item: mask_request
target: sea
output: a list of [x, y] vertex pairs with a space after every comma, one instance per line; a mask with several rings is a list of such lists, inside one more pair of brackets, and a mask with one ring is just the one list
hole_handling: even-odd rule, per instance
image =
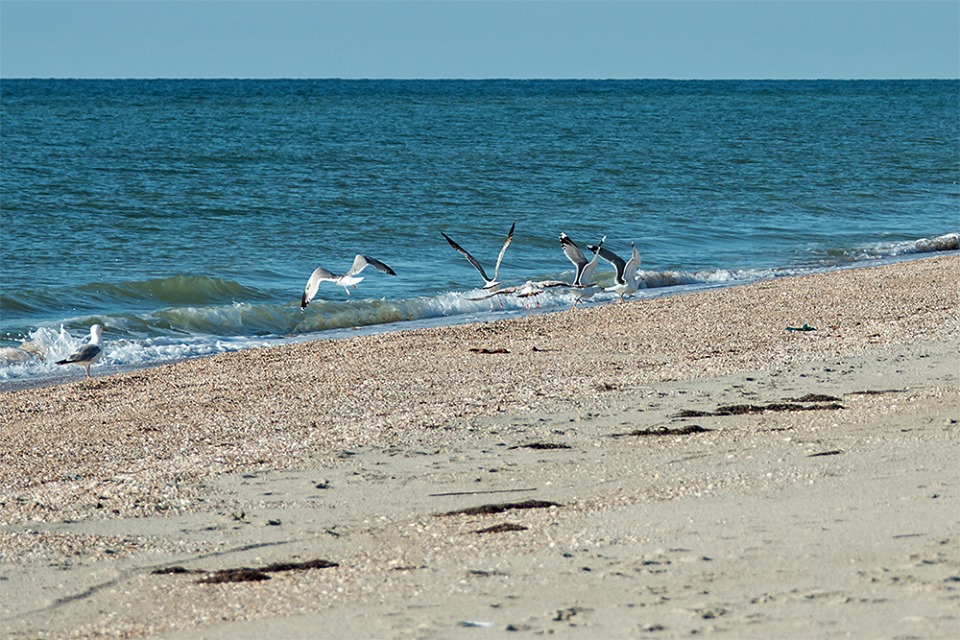
[[[94, 375], [261, 346], [569, 310], [577, 300], [575, 291], [559, 287], [530, 298], [486, 295], [479, 272], [443, 239], [444, 232], [475, 257], [490, 276], [510, 225], [516, 229], [498, 273], [503, 288], [544, 279], [572, 280], [575, 268], [561, 250], [559, 235], [566, 232], [583, 250], [605, 237], [605, 247], [627, 259], [634, 243], [641, 254], [641, 289], [631, 298], [678, 294], [769, 279], [957, 252], [960, 239], [960, 80], [846, 81], [492, 80], [98, 80], [4, 79], [0, 81], [0, 390], [79, 379], [84, 370], [54, 364], [83, 343], [93, 322], [106, 326], [103, 359], [91, 369]], [[366, 268], [356, 289], [323, 282], [314, 300], [301, 311], [303, 287], [316, 266], [344, 274], [358, 253], [390, 265], [396, 276]], [[578, 306], [617, 304], [616, 293], [601, 291]], [[595, 274], [600, 285], [613, 285], [613, 268], [602, 260]]]

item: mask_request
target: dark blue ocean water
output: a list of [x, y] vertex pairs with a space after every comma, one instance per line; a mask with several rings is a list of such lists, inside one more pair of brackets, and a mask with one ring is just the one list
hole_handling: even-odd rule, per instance
[[[557, 241], [562, 230], [584, 246], [606, 235], [606, 247], [625, 256], [635, 241], [642, 255], [643, 295], [861, 264], [933, 250], [956, 250], [960, 219], [960, 84], [956, 81], [503, 81], [1, 80], [2, 254], [0, 258], [0, 345], [12, 348], [30, 339], [46, 358], [15, 362], [8, 348], [0, 365], [0, 381], [65, 375], [51, 361], [78, 345], [93, 321], [108, 326], [104, 365], [135, 365], [323, 335], [357, 326], [394, 327], [394, 323], [443, 322], [524, 312], [528, 300], [499, 296], [504, 306], [474, 299], [482, 282], [477, 273], [439, 234], [445, 231], [491, 269], [508, 227], [516, 221], [516, 233], [500, 272], [505, 286], [540, 279], [570, 279], [573, 272]], [[305, 313], [298, 308], [303, 287], [315, 266], [344, 272], [359, 252], [389, 263], [397, 278], [367, 270], [356, 291], [325, 284]], [[538, 296], [542, 309], [567, 309], [574, 299], [568, 290]], [[612, 270], [603, 262], [597, 274], [603, 285], [612, 283]], [[602, 292], [586, 304], [609, 304], [616, 296]]]

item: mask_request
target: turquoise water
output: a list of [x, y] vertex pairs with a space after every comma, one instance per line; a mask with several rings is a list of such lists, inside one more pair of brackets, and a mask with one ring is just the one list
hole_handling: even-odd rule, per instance
[[[0, 257], [0, 345], [13, 348], [30, 339], [46, 359], [0, 360], [0, 381], [72, 375], [49, 363], [79, 345], [92, 321], [108, 326], [103, 366], [134, 366], [292, 340], [344, 334], [357, 326], [381, 328], [524, 313], [529, 301], [500, 295], [503, 306], [479, 298], [480, 275], [439, 234], [445, 231], [491, 269], [507, 230], [516, 221], [516, 233], [500, 272], [505, 285], [574, 275], [557, 242], [561, 230], [583, 245], [607, 236], [606, 247], [626, 257], [633, 241], [641, 251], [645, 295], [849, 266], [924, 252], [956, 250], [960, 219], [960, 87], [958, 81], [501, 81], [1, 80], [3, 253]], [[300, 294], [314, 267], [345, 271], [358, 252], [390, 264], [397, 278], [366, 270], [356, 291], [325, 284], [304, 313], [299, 310]], [[574, 297], [558, 289], [537, 298], [541, 309], [568, 309]], [[613, 270], [603, 263], [596, 274], [603, 284], [612, 284]], [[608, 304], [616, 296], [602, 292], [586, 304]]]

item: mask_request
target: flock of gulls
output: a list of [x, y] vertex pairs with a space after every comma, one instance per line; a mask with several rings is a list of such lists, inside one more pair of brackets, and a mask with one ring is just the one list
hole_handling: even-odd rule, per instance
[[[603, 246], [606, 238], [602, 237], [598, 245], [587, 245], [587, 250], [593, 254], [589, 261], [577, 244], [565, 233], [560, 233], [560, 243], [564, 254], [576, 268], [572, 282], [552, 280], [528, 281], [522, 285], [500, 288], [499, 271], [505, 253], [513, 238], [516, 223], [511, 226], [495, 263], [492, 278], [474, 257], [445, 233], [440, 233], [451, 247], [463, 255], [482, 277], [484, 295], [472, 300], [482, 300], [505, 295], [514, 295], [521, 298], [530, 298], [540, 295], [546, 289], [562, 287], [575, 291], [574, 309], [583, 300], [591, 297], [601, 290], [617, 293], [620, 301], [640, 288], [639, 270], [640, 256], [634, 242], [630, 258], [626, 261]], [[365, 278], [359, 274], [369, 266], [380, 272], [393, 276], [397, 275], [393, 269], [381, 261], [358, 253], [351, 266], [345, 273], [336, 274], [320, 266], [312, 272], [301, 297], [300, 307], [301, 313], [315, 297], [322, 283], [327, 282], [344, 287], [347, 294]], [[105, 330], [100, 324], [93, 324], [90, 329], [89, 339], [81, 348], [56, 364], [73, 364], [85, 367], [86, 377], [90, 378], [90, 367], [102, 357], [101, 333]], [[614, 285], [603, 288], [593, 280], [599, 258], [611, 263], [616, 271]]]
[[[603, 246], [605, 235], [597, 246], [587, 244], [587, 249], [594, 254], [589, 261], [578, 245], [564, 233], [560, 233], [560, 242], [563, 252], [576, 268], [574, 279], [570, 282], [552, 280], [538, 281], [527, 281], [524, 285], [500, 288], [499, 271], [504, 255], [513, 238], [515, 227], [515, 222], [510, 228], [501, 248], [491, 278], [477, 259], [445, 233], [440, 233], [450, 246], [463, 255], [472, 266], [477, 270], [484, 282], [482, 289], [486, 295], [472, 300], [481, 300], [504, 295], [513, 295], [523, 298], [537, 296], [546, 289], [560, 287], [574, 290], [576, 294], [575, 308], [580, 301], [597, 293], [601, 288], [593, 279], [598, 260], [602, 258], [614, 266], [616, 272], [614, 285], [604, 289], [618, 294], [620, 301], [640, 288], [639, 276], [640, 256], [634, 242], [631, 246], [631, 257], [626, 261]], [[342, 274], [335, 274], [320, 266], [311, 275], [302, 294], [300, 308], [302, 312], [316, 295], [320, 285], [326, 281], [343, 287], [347, 293], [364, 279], [360, 274], [368, 265], [380, 272], [395, 276], [395, 271], [383, 262], [365, 255], [357, 254], [349, 270]]]

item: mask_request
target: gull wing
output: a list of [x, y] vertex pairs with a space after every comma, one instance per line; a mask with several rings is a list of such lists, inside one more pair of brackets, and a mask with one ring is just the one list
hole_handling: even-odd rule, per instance
[[350, 276], [358, 274], [367, 266], [371, 266], [380, 272], [395, 276], [396, 274], [393, 269], [392, 269], [384, 263], [371, 257], [358, 254], [355, 259], [350, 269], [345, 275]]
[[591, 245], [588, 245], [588, 249], [599, 255], [599, 257], [612, 264], [616, 270], [616, 276], [615, 281], [619, 284], [625, 284], [625, 273], [627, 273], [627, 264], [623, 259], [607, 249]]
[[560, 236], [560, 240], [563, 251], [566, 256], [576, 266], [576, 274], [572, 285], [579, 286], [581, 282], [581, 277], [584, 269], [588, 263], [580, 249], [573, 240], [569, 238], [566, 234], [561, 232]]
[[578, 271], [587, 262], [582, 252], [576, 243], [564, 233], [560, 233], [560, 240], [563, 252], [572, 263], [577, 267]]
[[641, 262], [641, 257], [634, 243], [632, 243], [632, 255], [625, 267], [624, 274], [624, 281], [628, 278], [635, 278], [637, 270], [639, 269]]
[[593, 257], [590, 262], [585, 264], [578, 275], [578, 279], [574, 283], [581, 287], [588, 287], [593, 285], [592, 279], [601, 251], [604, 251], [603, 247], [606, 237], [604, 236], [601, 240], [594, 253]]
[[500, 266], [506, 250], [513, 238], [515, 227], [515, 221], [511, 226], [507, 236], [498, 256], [495, 267], [493, 280], [497, 280]]
[[88, 344], [79, 348], [79, 350], [69, 356], [65, 359], [57, 362], [57, 364], [76, 363], [81, 363], [93, 360], [97, 355], [101, 353], [102, 349], [100, 345], [92, 344]]
[[307, 305], [315, 296], [321, 283], [325, 281], [336, 282], [339, 277], [320, 266], [314, 270], [309, 279], [302, 295], [300, 307], [302, 312]]
[[[483, 268], [477, 260], [469, 253], [443, 232], [441, 234], [453, 248], [465, 256], [469, 263], [476, 268], [486, 283], [493, 282], [486, 274]], [[510, 238], [508, 238], [507, 245], [509, 242]], [[506, 247], [505, 243], [504, 247], [504, 251]]]

